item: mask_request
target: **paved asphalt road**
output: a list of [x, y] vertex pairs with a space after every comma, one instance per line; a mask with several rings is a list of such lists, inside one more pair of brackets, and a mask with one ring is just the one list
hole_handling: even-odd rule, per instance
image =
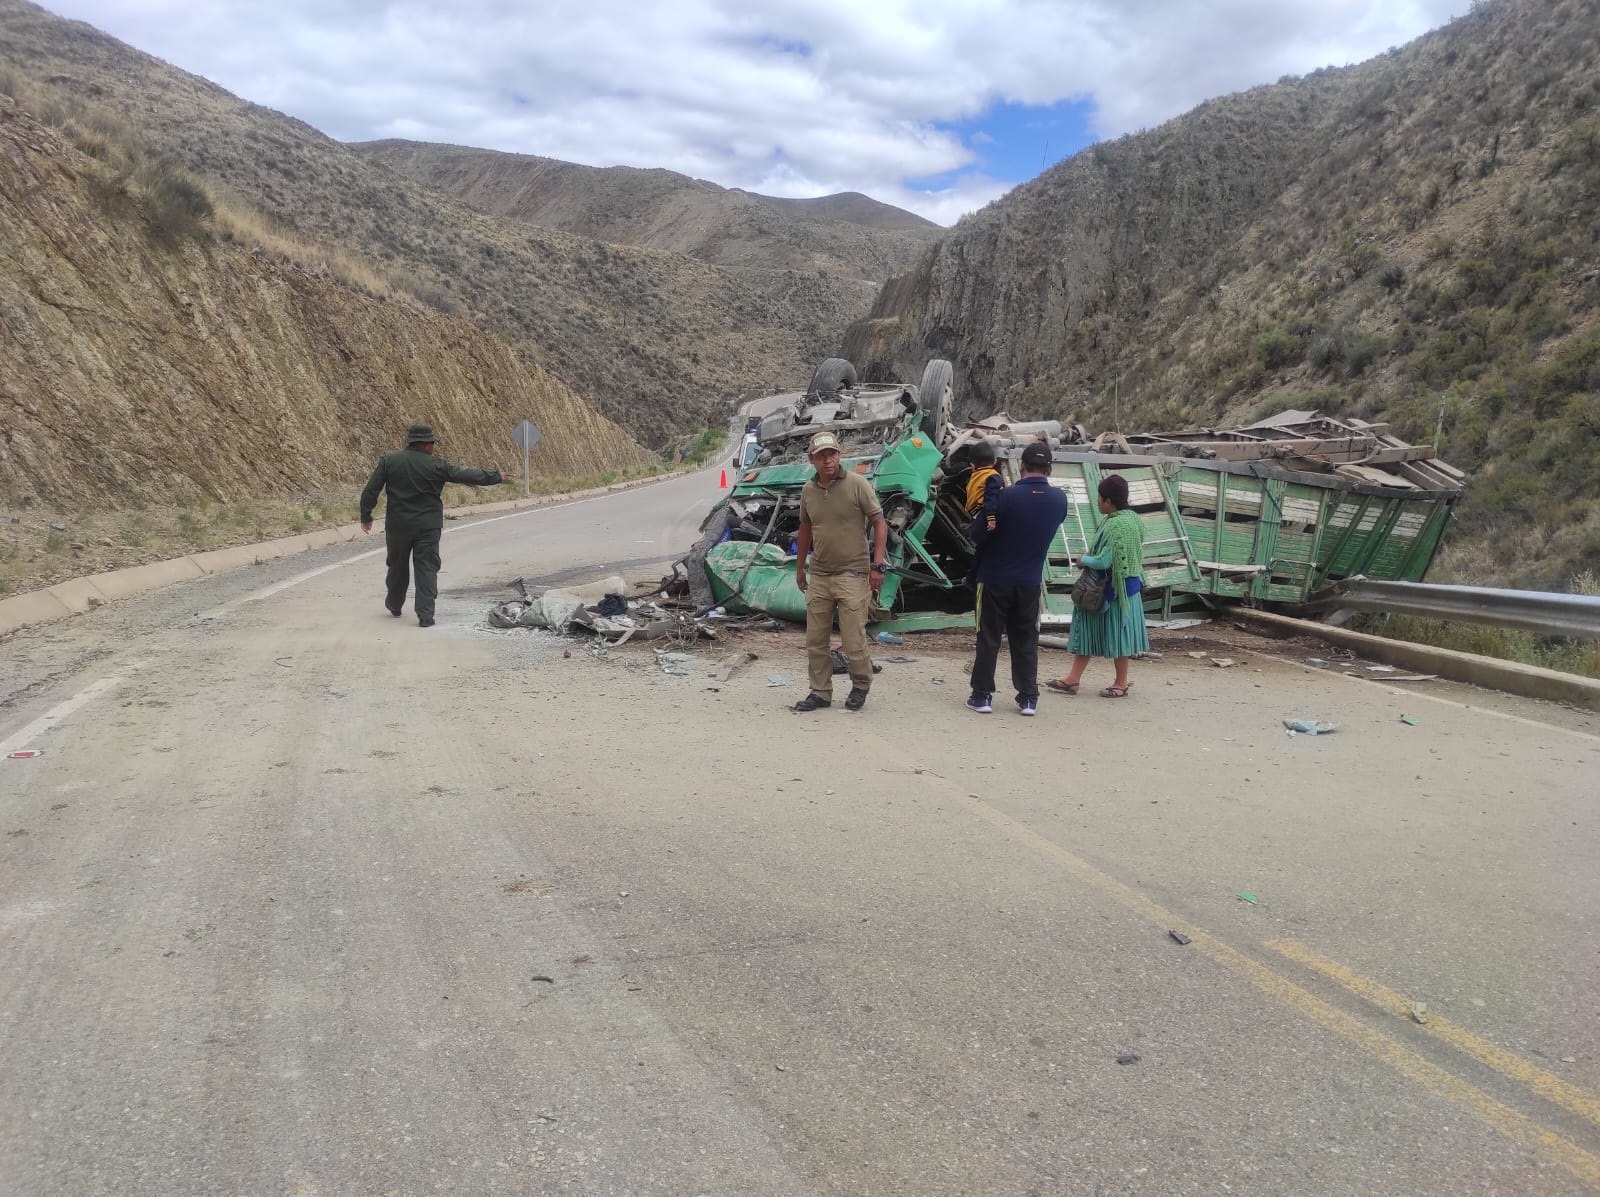
[[[0, 1187], [4, 1197], [105, 1194], [1575, 1194], [1600, 1191], [1599, 738], [1593, 720], [1437, 684], [1420, 694], [1250, 654], [1225, 671], [1176, 651], [1137, 670], [1129, 700], [1048, 696], [1038, 719], [963, 711], [962, 657], [907, 644], [880, 677], [865, 712], [793, 716], [783, 706], [803, 693], [803, 650], [795, 633], [747, 636], [760, 659], [714, 690], [715, 649], [685, 678], [663, 676], [644, 647], [603, 659], [545, 636], [493, 636], [474, 626], [511, 576], [548, 579], [623, 570], [648, 578], [688, 542], [715, 489], [715, 472], [582, 503], [450, 525], [438, 628], [386, 617], [376, 539], [147, 596], [0, 642], [0, 748], [45, 754], [0, 762]], [[1288, 713], [1336, 720], [1338, 735], [1289, 738], [1278, 723]]]

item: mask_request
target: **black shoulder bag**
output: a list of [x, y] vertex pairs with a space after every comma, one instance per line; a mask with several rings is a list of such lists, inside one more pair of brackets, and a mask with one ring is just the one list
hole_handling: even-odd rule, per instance
[[[1080, 573], [1072, 588], [1071, 599], [1074, 607], [1085, 614], [1097, 614], [1104, 610], [1106, 603], [1105, 594], [1108, 576], [1106, 571], [1080, 566]], [[1104, 532], [1102, 532], [1091, 555], [1100, 555], [1104, 542]]]

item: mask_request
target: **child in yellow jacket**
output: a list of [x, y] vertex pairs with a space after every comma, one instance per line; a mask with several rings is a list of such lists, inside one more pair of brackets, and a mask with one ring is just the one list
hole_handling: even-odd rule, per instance
[[[1005, 487], [1004, 478], [996, 467], [996, 453], [993, 445], [985, 439], [972, 445], [967, 456], [972, 469], [966, 485], [965, 510], [970, 518], [982, 510], [988, 511], [988, 532], [995, 531], [994, 500]], [[974, 550], [972, 569], [968, 578], [969, 583], [975, 584], [978, 559], [982, 552], [982, 545]]]
[[965, 510], [969, 518], [977, 514], [980, 509], [992, 506], [992, 498], [1004, 488], [1004, 480], [995, 465], [996, 455], [993, 445], [987, 441], [978, 441], [969, 449], [969, 461], [972, 468], [966, 486]]

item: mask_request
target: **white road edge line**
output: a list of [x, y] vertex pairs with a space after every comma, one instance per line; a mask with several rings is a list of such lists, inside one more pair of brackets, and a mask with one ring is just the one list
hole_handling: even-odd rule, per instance
[[104, 693], [121, 685], [127, 678], [129, 671], [112, 674], [93, 683], [72, 697], [62, 702], [9, 737], [0, 741], [0, 757], [22, 749], [40, 734], [50, 729], [83, 706]]
[[[200, 617], [212, 617], [222, 612], [267, 598], [319, 576], [361, 561], [385, 554], [386, 550], [379, 548], [294, 576], [232, 600]], [[517, 518], [540, 512], [554, 511], [603, 500], [612, 495], [600, 495], [563, 503], [543, 505], [471, 522], [457, 527], [444, 529], [445, 535], [486, 526], [503, 520]]]
[[[145, 663], [136, 661], [121, 671], [96, 681], [0, 742], [0, 758], [22, 749], [40, 734], [47, 731], [102, 694], [119, 686]], [[385, 549], [376, 549], [318, 568], [270, 585], [224, 604], [199, 618], [205, 618], [244, 604], [266, 598], [331, 571], [383, 554]], [[446, 529], [445, 534], [488, 525], [502, 520], [594, 502], [611, 496], [601, 495], [570, 502], [534, 507]]]

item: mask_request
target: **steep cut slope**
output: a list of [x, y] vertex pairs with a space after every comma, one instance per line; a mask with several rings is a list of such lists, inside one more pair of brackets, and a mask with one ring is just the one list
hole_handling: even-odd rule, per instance
[[352, 150], [489, 213], [613, 243], [670, 251], [725, 267], [822, 271], [847, 277], [880, 281], [907, 268], [942, 230], [922, 218], [855, 193], [789, 201], [720, 186], [665, 170], [621, 167], [597, 168], [540, 157], [400, 140], [353, 143]]
[[126, 175], [79, 152], [0, 94], [0, 324], [0, 502], [40, 502], [59, 509], [170, 504], [202, 495], [223, 501], [353, 490], [413, 419], [430, 419], [454, 460], [513, 465], [507, 432], [521, 417], [533, 418], [546, 433], [537, 458], [541, 472], [570, 476], [643, 467], [654, 459], [631, 438], [491, 332], [412, 301], [363, 296], [340, 284], [205, 237], [174, 235], [164, 226], [160, 194], [147, 193]]
[[1600, 47], [1600, 4], [1593, 0], [1499, 0], [1406, 47], [1354, 68], [1323, 72], [1208, 103], [1161, 128], [1090, 148], [968, 219], [880, 294], [871, 317], [851, 330], [845, 352], [870, 368], [913, 371], [929, 356], [956, 361], [968, 410], [1071, 417], [1097, 427], [1212, 423], [1299, 406], [1392, 421], [1400, 436], [1431, 443], [1475, 476], [1462, 512], [1465, 540], [1485, 547], [1467, 574], [1562, 585], [1574, 571], [1600, 568], [1600, 221], [1600, 92], [1592, 68]]
[[842, 328], [867, 310], [874, 288], [867, 282], [795, 271], [728, 271], [677, 255], [606, 244], [487, 215], [366, 159], [301, 123], [250, 103], [123, 44], [87, 25], [62, 20], [23, 0], [0, 0], [0, 66], [121, 114], [154, 149], [259, 208], [271, 222], [303, 238], [365, 258], [442, 310], [477, 314], [524, 344], [536, 359], [604, 413], [659, 448], [684, 433], [722, 422], [736, 397], [800, 376], [837, 344]]

